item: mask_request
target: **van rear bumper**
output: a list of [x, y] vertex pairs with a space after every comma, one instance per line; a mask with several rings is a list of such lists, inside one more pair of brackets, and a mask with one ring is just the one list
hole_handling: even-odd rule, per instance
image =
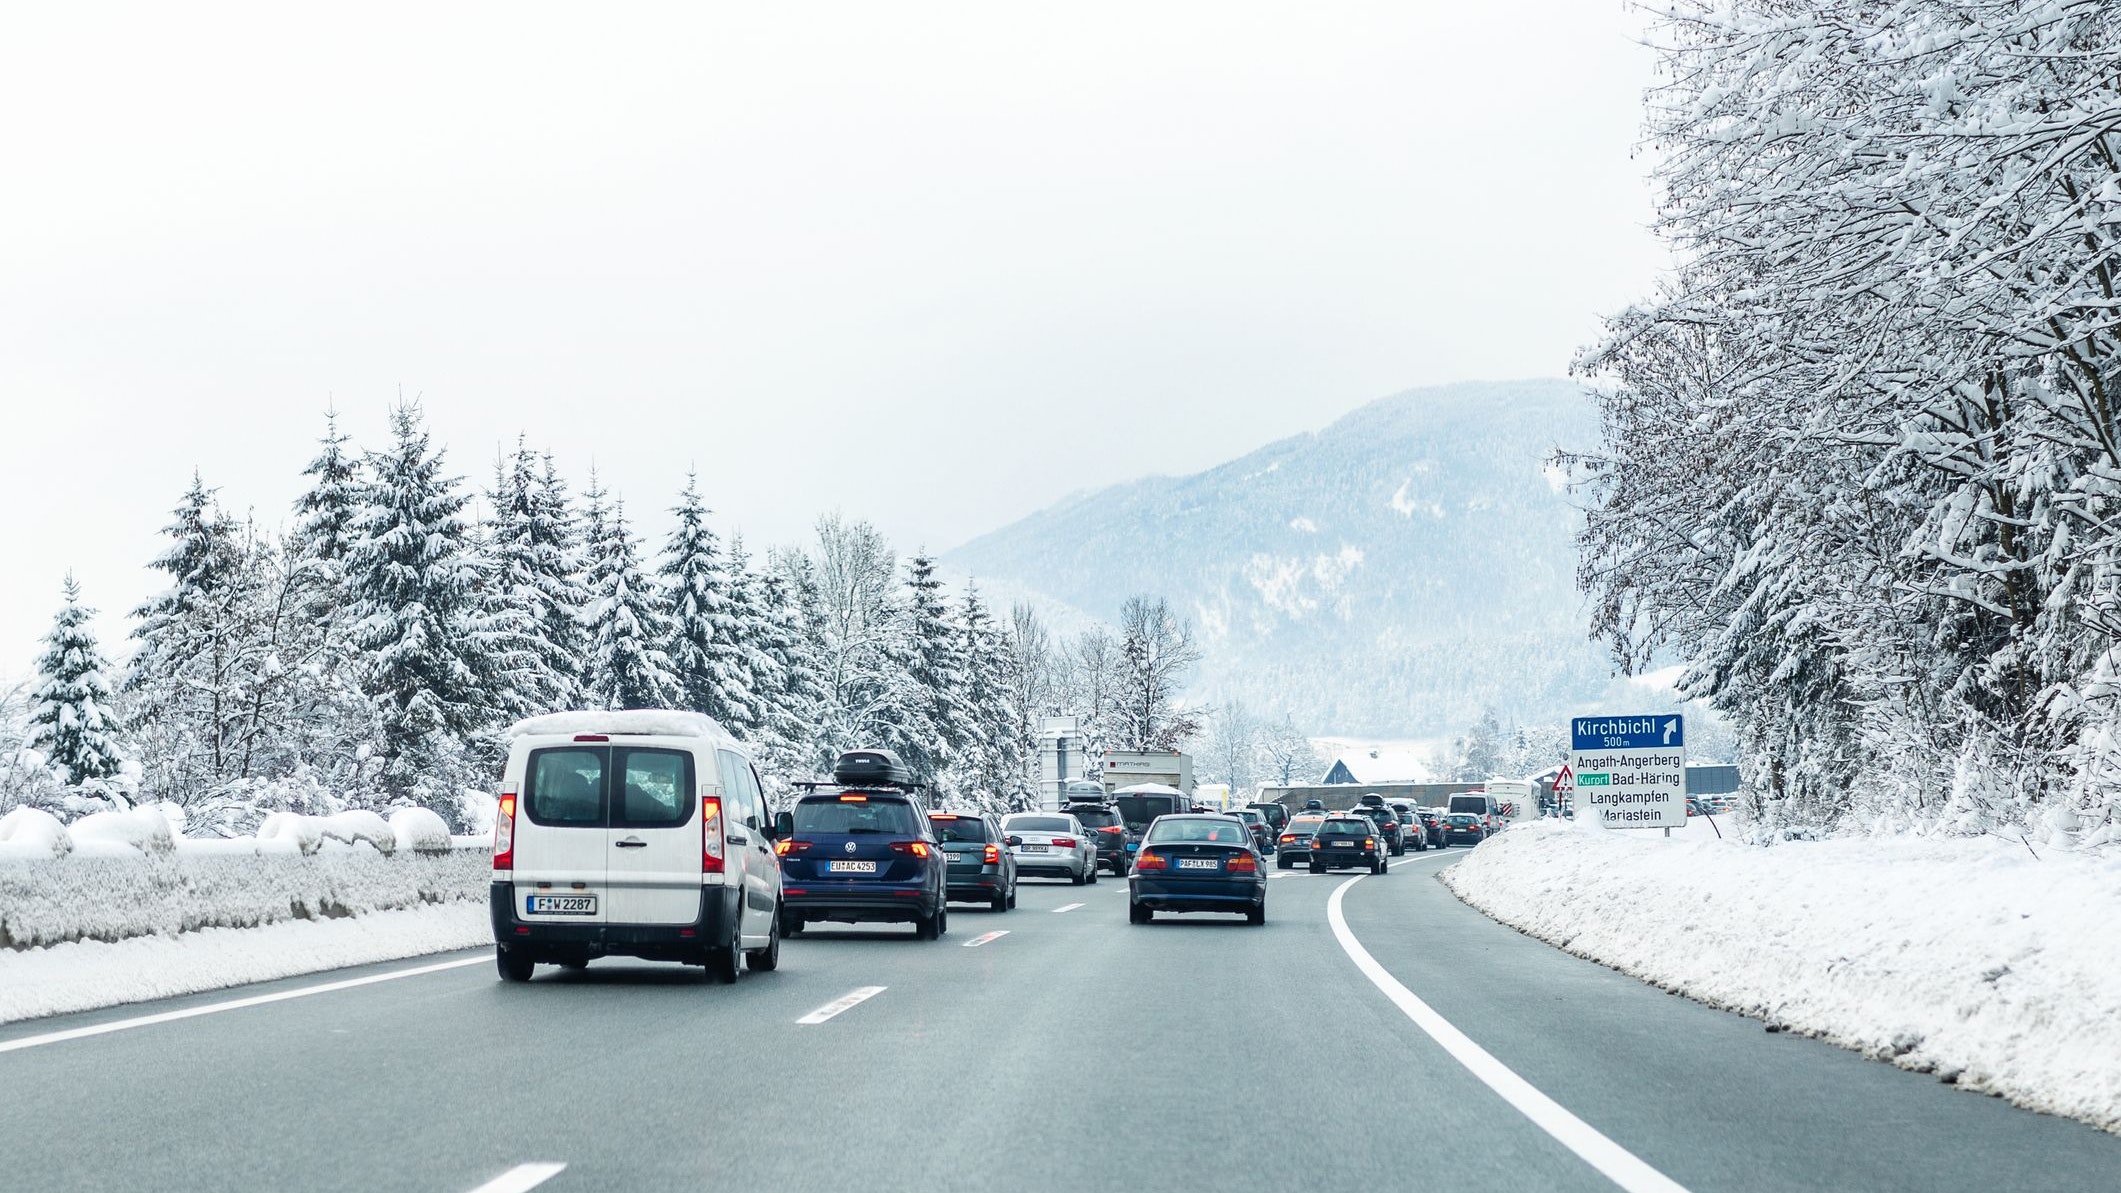
[[572, 924], [522, 921], [514, 912], [518, 902], [513, 881], [490, 883], [490, 913], [497, 945], [510, 951], [527, 950], [541, 961], [587, 960], [607, 956], [627, 956], [701, 964], [710, 948], [721, 947], [736, 939], [742, 889], [735, 886], [704, 886], [699, 917], [693, 924]]

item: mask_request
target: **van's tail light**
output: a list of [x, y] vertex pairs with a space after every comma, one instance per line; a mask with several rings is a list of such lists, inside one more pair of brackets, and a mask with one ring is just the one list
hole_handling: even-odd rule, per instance
[[1169, 862], [1163, 855], [1153, 852], [1143, 852], [1138, 854], [1135, 860], [1135, 869], [1140, 870], [1168, 870]]
[[1257, 873], [1257, 861], [1249, 854], [1238, 854], [1227, 859], [1225, 866], [1226, 873]]
[[1050, 844], [1056, 847], [1065, 848], [1074, 848], [1078, 843], [1075, 838], [1066, 836], [1058, 836], [1051, 839]]
[[985, 845], [982, 858], [983, 864], [998, 865], [1001, 859], [1000, 850], [998, 845], [992, 843]]
[[513, 834], [517, 797], [515, 793], [505, 793], [500, 798], [496, 814], [494, 843], [492, 853], [492, 869], [497, 870], [513, 870]]
[[925, 841], [895, 841], [890, 843], [890, 848], [895, 852], [911, 855], [915, 857], [924, 858], [930, 856], [931, 849]]
[[725, 851], [724, 828], [721, 819], [721, 801], [717, 796], [702, 797], [703, 844], [702, 861], [703, 874], [722, 874], [725, 868]]
[[802, 856], [811, 846], [811, 842], [804, 840], [790, 838], [781, 840], [775, 843], [775, 852], [779, 857], [796, 856]]

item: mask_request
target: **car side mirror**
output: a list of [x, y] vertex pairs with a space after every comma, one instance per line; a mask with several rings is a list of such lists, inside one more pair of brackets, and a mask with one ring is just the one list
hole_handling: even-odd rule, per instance
[[1023, 842], [1021, 837], [1012, 835], [1005, 838], [1005, 844], [1012, 847], [1021, 846]]
[[773, 835], [775, 839], [783, 839], [793, 836], [793, 817], [791, 812], [784, 812], [776, 814], [773, 829]]

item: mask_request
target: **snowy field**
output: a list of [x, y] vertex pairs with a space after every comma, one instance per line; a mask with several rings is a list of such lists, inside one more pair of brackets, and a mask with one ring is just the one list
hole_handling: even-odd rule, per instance
[[2121, 916], [2121, 855], [2076, 854], [1993, 839], [1859, 839], [1749, 847], [1718, 839], [1700, 820], [1670, 839], [1551, 821], [1511, 828], [1444, 872], [1443, 879], [1467, 903], [1529, 934], [1662, 987], [1979, 1091], [2121, 1133], [2121, 952], [2113, 934]]

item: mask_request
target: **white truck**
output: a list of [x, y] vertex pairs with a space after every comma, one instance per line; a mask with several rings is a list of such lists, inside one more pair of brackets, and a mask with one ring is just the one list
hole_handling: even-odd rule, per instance
[[1188, 754], [1174, 750], [1164, 751], [1107, 751], [1103, 756], [1101, 778], [1105, 791], [1110, 793], [1124, 787], [1152, 783], [1174, 788], [1190, 799], [1195, 789], [1192, 759]]

